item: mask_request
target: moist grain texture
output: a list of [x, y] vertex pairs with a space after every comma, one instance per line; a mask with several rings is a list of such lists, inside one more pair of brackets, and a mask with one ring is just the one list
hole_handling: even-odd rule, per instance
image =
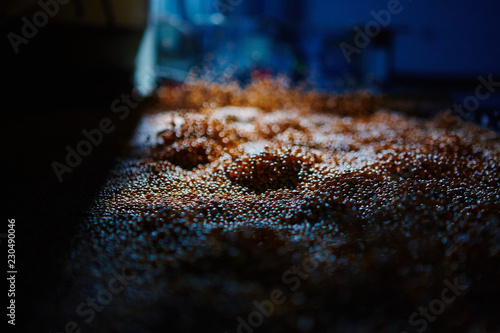
[[200, 83], [160, 89], [158, 110], [145, 115], [129, 156], [120, 161], [93, 206], [75, 243], [66, 269], [74, 290], [61, 306], [74, 314], [75, 306], [107, 285], [115, 270], [136, 276], [89, 324], [83, 321], [87, 316], [75, 317], [88, 332], [238, 332], [238, 316], [247, 322], [257, 303], [270, 299], [272, 290], [281, 289], [285, 298], [253, 331], [258, 332], [414, 332], [424, 324], [412, 325], [408, 317], [441, 296], [447, 281], [467, 286], [445, 309], [427, 321], [427, 332], [497, 332], [500, 291], [500, 185], [500, 141], [496, 133], [459, 121], [447, 113], [432, 119], [419, 119], [381, 107], [379, 99], [362, 92], [340, 95], [323, 95], [290, 88], [275, 81], [261, 80], [246, 88]]

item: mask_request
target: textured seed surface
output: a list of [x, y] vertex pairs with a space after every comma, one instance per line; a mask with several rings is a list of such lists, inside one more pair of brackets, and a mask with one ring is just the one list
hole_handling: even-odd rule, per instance
[[[392, 332], [410, 328], [407, 317], [441, 295], [444, 280], [464, 279], [469, 286], [429, 327], [429, 331], [464, 331], [485, 332], [500, 329], [496, 316], [500, 291], [500, 139], [495, 133], [455, 120], [448, 113], [426, 121], [378, 107], [377, 99], [364, 93], [334, 96], [326, 96], [289, 89], [275, 82], [260, 81], [241, 91], [238, 87], [201, 84], [161, 89], [159, 110], [145, 116], [136, 136], [131, 154], [119, 163], [90, 210], [67, 266], [74, 293], [61, 306], [69, 309], [108, 284], [114, 268], [137, 276], [89, 326], [109, 332], [151, 332], [164, 325], [174, 331], [237, 331], [239, 316], [246, 319], [255, 308], [253, 301], [267, 300], [273, 290], [279, 287], [287, 298], [264, 323], [261, 330], [315, 332]], [[295, 293], [289, 289], [296, 284], [282, 275], [295, 264], [300, 267], [305, 257], [316, 261], [317, 267], [301, 281]]]

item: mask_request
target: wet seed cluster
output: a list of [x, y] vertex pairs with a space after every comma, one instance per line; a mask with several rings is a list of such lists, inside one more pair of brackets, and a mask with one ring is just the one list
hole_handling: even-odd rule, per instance
[[324, 94], [298, 87], [291, 87], [286, 78], [280, 77], [275, 79], [268, 78], [254, 79], [246, 88], [241, 88], [237, 82], [225, 85], [199, 80], [194, 80], [182, 86], [166, 86], [159, 89], [158, 94], [162, 103], [174, 109], [192, 108], [197, 109], [210, 107], [211, 108], [229, 106], [254, 106], [266, 112], [287, 109], [299, 109], [304, 111], [323, 112], [350, 116], [371, 114], [376, 110], [382, 101], [381, 97], [376, 97], [364, 91], [359, 91], [343, 94]]
[[270, 189], [289, 188], [295, 188], [301, 179], [299, 172], [305, 174], [310, 167], [315, 164], [318, 158], [314, 155], [306, 156], [300, 148], [293, 151], [289, 149], [285, 151], [281, 150], [270, 152], [269, 149], [255, 156], [245, 156], [237, 159], [226, 168], [226, 176], [233, 182], [242, 186], [250, 188], [260, 192]]
[[[193, 331], [235, 331], [238, 324], [235, 318], [253, 312], [253, 301], [267, 299], [291, 265], [299, 265], [303, 258], [321, 258], [317, 270], [301, 283], [300, 289], [265, 322], [280, 331], [302, 331], [305, 312], [311, 331], [367, 331], [388, 332], [412, 329], [405, 326], [409, 315], [441, 294], [444, 279], [464, 278], [471, 287], [432, 324], [437, 331], [448, 331], [457, 327], [478, 332], [499, 328], [495, 316], [488, 315], [500, 292], [500, 140], [497, 134], [466, 123], [448, 125], [442, 116], [428, 120], [418, 119], [388, 110], [328, 113], [305, 109], [279, 110], [284, 104], [275, 100], [265, 107], [247, 97], [252, 109], [244, 107], [221, 108], [206, 106], [196, 110], [168, 112], [159, 124], [162, 129], [154, 146], [145, 145], [140, 154], [123, 160], [110, 178], [90, 212], [72, 254], [71, 273], [76, 276], [82, 297], [89, 294], [89, 288], [106, 282], [113, 267], [126, 267], [140, 277], [122, 294], [128, 298], [123, 304], [147, 304], [141, 307], [125, 306], [109, 311], [119, 323], [136, 317], [144, 332], [167, 323], [174, 329]], [[228, 103], [245, 95], [266, 98], [271, 92], [259, 96], [257, 88], [241, 92], [219, 87], [206, 86], [200, 91], [191, 86], [177, 97], [191, 106], [206, 98]], [[289, 97], [293, 102], [310, 98], [291, 91]], [[106, 328], [111, 321], [103, 315], [94, 322]], [[339, 100], [328, 103], [351, 107]], [[311, 105], [324, 103], [321, 99], [309, 101]], [[279, 92], [284, 99], [287, 95], [285, 90]]]
[[199, 139], [184, 139], [186, 140], [179, 141], [167, 147], [156, 152], [157, 158], [168, 161], [175, 165], [187, 170], [191, 170], [200, 165], [203, 165], [213, 161], [220, 155], [221, 147], [216, 144], [213, 140]]
[[161, 139], [161, 143], [152, 148], [151, 154], [157, 159], [166, 160], [186, 170], [192, 170], [198, 166], [212, 162], [218, 158], [224, 153], [235, 155], [234, 150], [244, 139], [234, 130], [215, 118], [209, 120], [205, 117], [193, 116], [192, 113], [187, 115], [183, 114], [177, 116], [182, 119], [182, 124], [176, 128], [175, 123], [171, 123], [169, 127], [156, 135]]

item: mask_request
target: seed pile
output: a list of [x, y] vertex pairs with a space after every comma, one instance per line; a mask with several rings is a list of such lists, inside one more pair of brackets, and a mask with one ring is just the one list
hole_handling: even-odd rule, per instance
[[[161, 90], [162, 107], [180, 104], [187, 109], [146, 115], [144, 131], [155, 129], [153, 142], [143, 142], [139, 153], [121, 161], [92, 208], [74, 248], [68, 270], [75, 281], [76, 299], [68, 302], [69, 309], [91, 290], [105, 284], [113, 269], [125, 268], [139, 277], [116, 298], [117, 307], [98, 314], [92, 326], [102, 330], [155, 332], [166, 325], [174, 331], [237, 331], [239, 316], [246, 320], [255, 307], [253, 301], [267, 300], [272, 289], [281, 288], [288, 299], [257, 329], [264, 331], [319, 332], [356, 331], [371, 332], [416, 331], [407, 318], [441, 294], [444, 280], [463, 279], [469, 288], [428, 326], [430, 332], [457, 330], [481, 332], [500, 329], [497, 318], [500, 272], [500, 139], [495, 133], [469, 124], [459, 123], [445, 114], [426, 121], [376, 107], [375, 98], [357, 94], [338, 97], [306, 94], [265, 81], [244, 90], [231, 86], [189, 85]], [[299, 266], [303, 258], [316, 258], [318, 267], [306, 277], [298, 277], [301, 286], [293, 293], [283, 274], [294, 265]]]
[[226, 175], [231, 181], [244, 187], [250, 188], [263, 193], [266, 189], [293, 188], [303, 179], [308, 170], [315, 162], [316, 156], [304, 156], [300, 148], [293, 152], [289, 149], [288, 151], [279, 150], [275, 152], [266, 151], [254, 156], [247, 156], [237, 159], [226, 168]]

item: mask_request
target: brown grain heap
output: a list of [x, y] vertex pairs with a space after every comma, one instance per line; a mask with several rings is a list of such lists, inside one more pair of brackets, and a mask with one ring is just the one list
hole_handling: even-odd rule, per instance
[[[408, 321], [411, 314], [441, 295], [444, 280], [461, 279], [469, 287], [432, 322], [428, 321], [429, 331], [484, 331], [500, 329], [496, 316], [500, 291], [500, 139], [495, 133], [468, 123], [458, 123], [447, 114], [427, 121], [380, 108], [377, 98], [361, 93], [331, 97], [292, 89], [264, 79], [245, 89], [205, 84], [160, 89], [161, 108], [176, 107], [180, 110], [149, 114], [144, 122], [158, 134], [152, 144], [143, 142], [139, 154], [124, 160], [111, 176], [87, 219], [88, 223], [73, 253], [82, 264], [72, 264], [70, 271], [81, 279], [79, 286], [98, 285], [110, 276], [110, 270], [124, 267], [139, 277], [124, 292], [117, 307], [92, 325], [128, 331], [156, 332], [165, 323], [172, 331], [213, 332], [237, 332], [239, 316], [245, 319], [255, 309], [254, 302], [269, 299], [271, 290], [281, 288], [288, 299], [254, 331], [293, 332], [389, 332], [419, 328]], [[318, 266], [292, 292], [283, 274], [293, 265], [299, 266], [304, 258], [316, 258]]]

